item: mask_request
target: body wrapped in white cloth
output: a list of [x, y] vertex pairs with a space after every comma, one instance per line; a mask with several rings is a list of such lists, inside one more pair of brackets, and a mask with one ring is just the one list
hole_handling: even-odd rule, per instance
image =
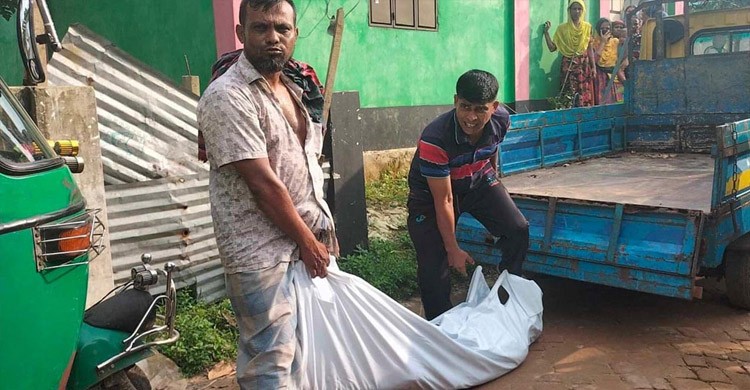
[[[529, 345], [542, 333], [542, 291], [534, 282], [503, 271], [491, 290], [478, 266], [470, 283], [467, 300], [430, 322], [415, 314], [356, 276], [340, 271], [333, 259], [326, 278], [311, 279], [301, 260], [294, 265], [293, 285], [296, 290], [298, 310], [297, 336], [301, 355], [300, 367], [302, 372], [295, 387], [302, 389], [392, 389], [415, 388], [435, 389], [466, 388], [490, 381], [516, 368], [526, 357]], [[502, 286], [510, 298], [503, 304], [498, 297], [498, 289]]]

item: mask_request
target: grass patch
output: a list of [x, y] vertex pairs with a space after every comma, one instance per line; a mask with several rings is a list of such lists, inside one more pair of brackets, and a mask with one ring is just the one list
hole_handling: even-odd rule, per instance
[[404, 175], [398, 175], [392, 172], [386, 172], [376, 181], [366, 184], [365, 189], [366, 202], [368, 207], [387, 207], [395, 205], [405, 207], [409, 191], [407, 177]]
[[178, 294], [178, 303], [175, 327], [180, 333], [180, 339], [174, 344], [159, 347], [160, 352], [167, 356], [177, 364], [184, 374], [191, 376], [203, 373], [220, 361], [232, 361], [236, 360], [238, 333], [235, 318], [228, 298], [212, 304], [198, 302], [185, 290], [181, 290]]
[[416, 294], [418, 290], [417, 283], [417, 270], [415, 250], [408, 236], [404, 231], [391, 240], [373, 239], [370, 243], [369, 249], [359, 249], [353, 254], [339, 260], [339, 266], [344, 271], [358, 276], [396, 300], [408, 298]]

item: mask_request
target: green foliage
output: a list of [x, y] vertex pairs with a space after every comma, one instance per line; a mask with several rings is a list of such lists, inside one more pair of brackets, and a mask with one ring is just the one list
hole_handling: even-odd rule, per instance
[[367, 184], [365, 188], [365, 194], [368, 207], [387, 207], [392, 205], [405, 206], [409, 192], [407, 178], [406, 176], [397, 175], [391, 172], [387, 172], [382, 175], [380, 179], [376, 181]]
[[411, 242], [407, 234], [403, 231], [393, 240], [375, 239], [371, 241], [369, 249], [360, 249], [355, 253], [339, 260], [339, 265], [342, 270], [360, 277], [394, 299], [402, 299], [410, 297], [417, 293], [416, 256]]
[[186, 375], [195, 375], [206, 371], [220, 361], [232, 361], [236, 360], [238, 333], [235, 318], [228, 298], [217, 303], [209, 304], [198, 302], [182, 289], [178, 295], [178, 301], [177, 316], [175, 326], [180, 333], [180, 339], [174, 344], [160, 347], [160, 351], [175, 362]]
[[567, 109], [573, 107], [574, 101], [574, 95], [571, 90], [567, 88], [561, 92], [558, 96], [552, 97], [547, 99], [554, 110]]
[[18, 0], [0, 0], [0, 14], [4, 19], [9, 20], [13, 15], [17, 9], [18, 4]]

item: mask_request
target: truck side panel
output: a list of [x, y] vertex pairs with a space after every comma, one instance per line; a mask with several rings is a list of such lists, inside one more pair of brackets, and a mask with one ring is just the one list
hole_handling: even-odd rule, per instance
[[[528, 258], [524, 266], [526, 270], [619, 287], [687, 299], [691, 298], [697, 250], [697, 242], [702, 224], [702, 214], [698, 212], [659, 209], [645, 206], [624, 206], [619, 204], [515, 195], [514, 200], [529, 222], [531, 240]], [[495, 239], [471, 215], [463, 215], [458, 225], [457, 236], [462, 248], [469, 251], [478, 262], [498, 265], [502, 258], [501, 251], [494, 245]]]
[[[693, 56], [685, 58], [666, 59], [657, 61], [637, 61], [633, 64], [632, 77], [635, 84], [631, 91], [627, 91], [627, 99], [630, 106], [628, 114], [638, 118], [653, 116], [671, 117], [680, 116], [692, 117], [695, 124], [716, 125], [747, 118], [750, 108], [750, 52], [717, 56]], [[726, 114], [739, 114], [739, 118]]]
[[500, 170], [503, 175], [537, 169], [593, 157], [624, 149], [624, 105], [610, 105], [596, 107], [512, 115], [511, 120], [511, 127], [504, 141], [500, 147]]

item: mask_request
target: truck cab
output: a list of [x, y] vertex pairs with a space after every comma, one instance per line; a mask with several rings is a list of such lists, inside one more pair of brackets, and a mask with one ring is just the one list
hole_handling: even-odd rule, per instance
[[[670, 16], [662, 19], [661, 23], [664, 34], [662, 39], [657, 29], [658, 19], [647, 19], [641, 30], [642, 35], [640, 60], [652, 60], [658, 57], [665, 58], [682, 58], [686, 56], [696, 56], [750, 52], [750, 6], [738, 8], [731, 8], [712, 10], [690, 9], [688, 14]], [[661, 51], [657, 46], [661, 41]]]

